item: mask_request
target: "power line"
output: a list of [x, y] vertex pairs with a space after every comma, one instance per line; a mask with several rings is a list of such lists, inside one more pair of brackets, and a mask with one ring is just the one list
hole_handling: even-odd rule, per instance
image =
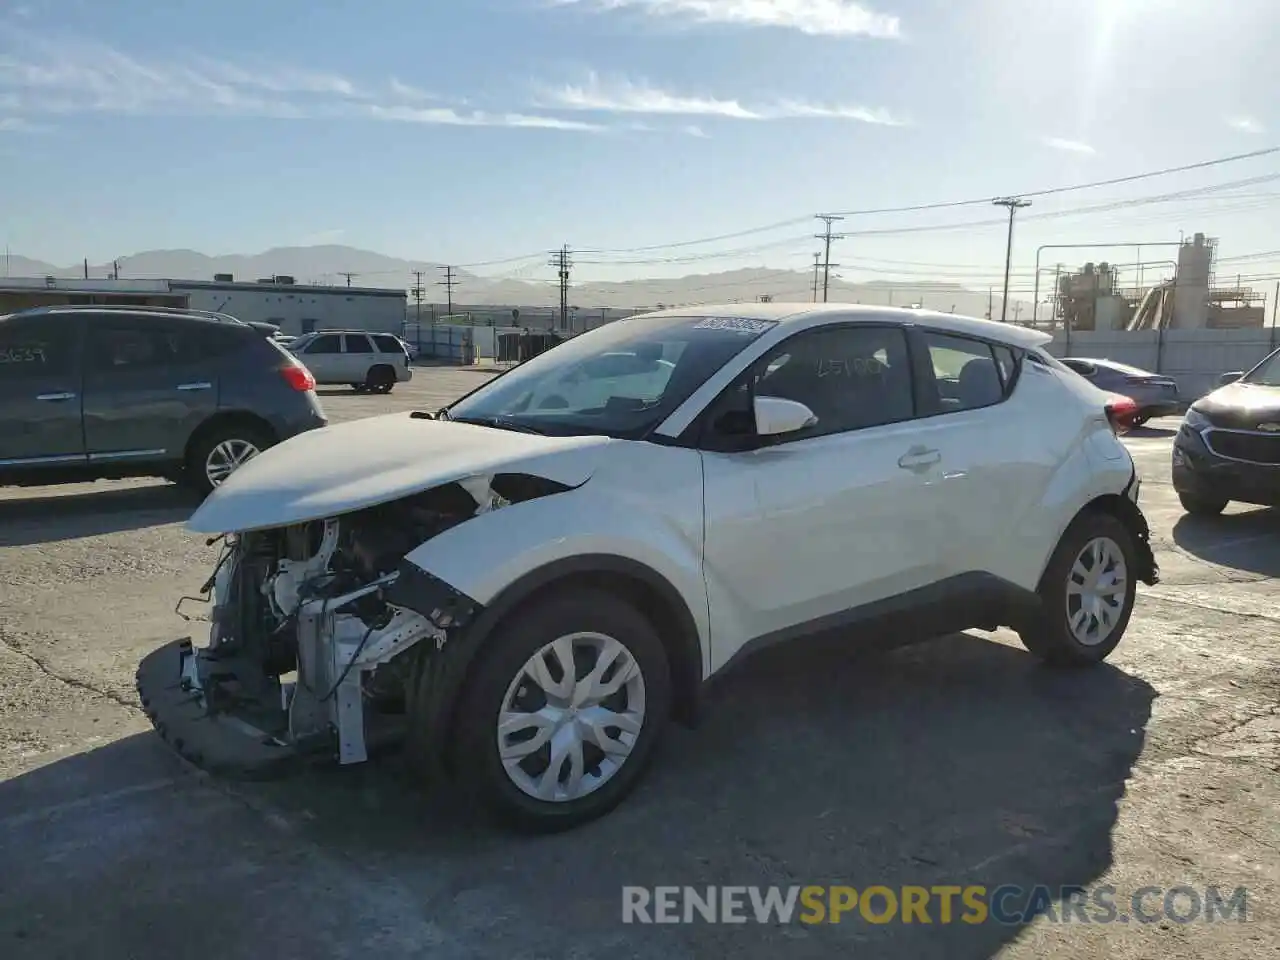
[[[1029, 191], [1021, 191], [1014, 195], [1026, 198], [1043, 197], [1129, 183], [1263, 157], [1280, 153], [1279, 146], [1204, 161], [1114, 178]], [[724, 241], [776, 230], [806, 222], [809, 217], [798, 217], [728, 233], [694, 239], [626, 248], [591, 247], [581, 249], [592, 254], [639, 253], [681, 248]], [[846, 217], [919, 212], [968, 206], [989, 205], [993, 199], [990, 195], [966, 199], [903, 206], [836, 211], [835, 215]]]

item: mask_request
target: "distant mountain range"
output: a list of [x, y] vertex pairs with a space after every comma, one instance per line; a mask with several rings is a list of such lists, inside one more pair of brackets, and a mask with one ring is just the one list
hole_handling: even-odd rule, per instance
[[[347, 246], [323, 245], [275, 248], [259, 254], [211, 256], [192, 250], [155, 250], [125, 256], [112, 263], [87, 265], [89, 278], [109, 278], [118, 265], [120, 279], [165, 279], [212, 280], [215, 274], [228, 274], [246, 282], [279, 275], [293, 276], [298, 283], [345, 285], [365, 286], [408, 289], [415, 284], [414, 272], [421, 270], [426, 302], [443, 303], [442, 264], [405, 260]], [[713, 302], [752, 301], [765, 297], [778, 301], [809, 301], [813, 296], [812, 272], [752, 268], [674, 278], [649, 278], [618, 282], [589, 282], [572, 285], [570, 303], [579, 309], [655, 307]], [[947, 283], [879, 281], [855, 284], [833, 279], [827, 296], [833, 301], [883, 305], [921, 304], [925, 307], [975, 316], [987, 314], [989, 293]], [[495, 279], [456, 269], [455, 307], [500, 305], [547, 307], [558, 305], [558, 290], [548, 267], [546, 279]], [[11, 254], [4, 260], [5, 276], [79, 278], [85, 276], [85, 265], [59, 266]], [[1029, 310], [1031, 304], [1010, 299], [1009, 314]], [[998, 315], [1000, 305], [997, 290], [994, 307]]]

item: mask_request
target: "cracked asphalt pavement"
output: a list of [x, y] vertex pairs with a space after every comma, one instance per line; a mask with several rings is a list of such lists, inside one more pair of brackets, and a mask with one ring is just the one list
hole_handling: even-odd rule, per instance
[[[180, 957], [201, 958], [654, 958], [755, 957], [1024, 958], [1255, 958], [1280, 955], [1280, 513], [1236, 506], [1214, 521], [1183, 517], [1167, 480], [1172, 423], [1158, 422], [1126, 439], [1144, 475], [1142, 504], [1152, 523], [1163, 583], [1140, 591], [1127, 637], [1104, 668], [1066, 674], [1038, 667], [1010, 634], [964, 633], [889, 654], [860, 653], [855, 635], [845, 644], [787, 646], [757, 656], [719, 686], [699, 729], [673, 728], [641, 789], [610, 817], [570, 834], [534, 839], [510, 836], [473, 821], [447, 791], [413, 788], [399, 758], [250, 786], [216, 781], [181, 764], [149, 729], [132, 689], [136, 662], [157, 644], [205, 629], [174, 614], [175, 602], [206, 578], [214, 551], [180, 526], [194, 504], [174, 486], [144, 481], [0, 491], [0, 956], [7, 959]], [[1141, 887], [1248, 888], [1246, 922], [1067, 923], [1044, 916], [1026, 925], [868, 923], [852, 914], [837, 925], [626, 925], [621, 922], [622, 885], [987, 885], [1116, 888], [1118, 904]], [[473, 371], [428, 368], [389, 397], [324, 396], [334, 420], [439, 404], [480, 382]]]

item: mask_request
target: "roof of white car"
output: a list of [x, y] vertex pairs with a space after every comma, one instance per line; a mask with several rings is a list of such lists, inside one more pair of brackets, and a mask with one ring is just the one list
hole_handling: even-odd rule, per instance
[[1051, 335], [1041, 330], [994, 321], [921, 309], [848, 304], [778, 303], [767, 303], [702, 305], [670, 309], [643, 315], [647, 317], [686, 316], [727, 317], [757, 320], [772, 320], [784, 325], [797, 325], [817, 315], [830, 322], [909, 322], [943, 331], [976, 336], [1028, 348], [1042, 346], [1052, 341]]

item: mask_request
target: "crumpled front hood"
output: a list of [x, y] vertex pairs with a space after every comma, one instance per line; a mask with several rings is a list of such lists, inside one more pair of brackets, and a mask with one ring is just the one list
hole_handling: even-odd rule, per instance
[[590, 478], [599, 448], [618, 441], [598, 436], [548, 437], [460, 423], [413, 418], [410, 414], [389, 414], [308, 431], [267, 450], [237, 470], [203, 502], [186, 524], [192, 532], [211, 534], [248, 531], [328, 518], [390, 501], [470, 476], [520, 471], [576, 487]]

